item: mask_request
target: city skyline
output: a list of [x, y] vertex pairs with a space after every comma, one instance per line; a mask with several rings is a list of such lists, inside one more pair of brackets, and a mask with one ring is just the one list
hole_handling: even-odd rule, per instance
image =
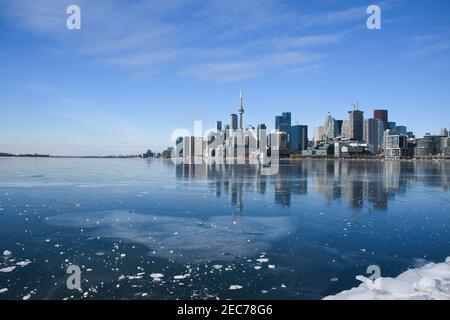
[[272, 130], [274, 116], [285, 111], [293, 112], [292, 122], [309, 125], [309, 137], [313, 137], [313, 128], [322, 124], [328, 111], [337, 119], [344, 119], [351, 106], [359, 101], [362, 109], [368, 113], [375, 109], [389, 109], [391, 118], [413, 130], [419, 138], [428, 132], [435, 134], [442, 128], [450, 128], [450, 94], [446, 88], [449, 82], [450, 28], [446, 14], [450, 8], [447, 1], [425, 2], [379, 1], [383, 17], [381, 30], [366, 29], [367, 4], [355, 1], [315, 3], [299, 1], [215, 1], [208, 5], [200, 1], [175, 1], [162, 4], [152, 1], [129, 2], [77, 1], [81, 8], [83, 21], [81, 30], [69, 31], [65, 27], [67, 1], [45, 0], [36, 4], [23, 1], [0, 1], [0, 35], [3, 42], [0, 67], [1, 103], [0, 152], [21, 153], [47, 153], [56, 155], [137, 154], [148, 148], [162, 150], [170, 143], [171, 132], [178, 127], [192, 130], [194, 120], [201, 120], [213, 127], [214, 122], [237, 110], [236, 94], [241, 86], [245, 91], [245, 125], [263, 123]]

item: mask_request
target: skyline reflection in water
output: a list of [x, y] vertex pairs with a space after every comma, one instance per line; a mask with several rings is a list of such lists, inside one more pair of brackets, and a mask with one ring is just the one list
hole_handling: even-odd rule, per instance
[[201, 165], [185, 164], [177, 164], [175, 169], [177, 179], [186, 181], [195, 180], [203, 180], [208, 181], [209, 188], [215, 192], [216, 197], [220, 198], [223, 194], [235, 208], [237, 213], [243, 213], [245, 209], [243, 198], [244, 193], [257, 193], [265, 195], [269, 188], [274, 195], [274, 203], [286, 207], [290, 207], [292, 195], [306, 195], [310, 192], [321, 194], [330, 206], [334, 200], [342, 200], [347, 202], [349, 209], [358, 210], [363, 208], [369, 204], [376, 210], [387, 210], [390, 201], [398, 194], [403, 194], [407, 192], [408, 187], [422, 186], [435, 188], [448, 193], [450, 184], [450, 163], [375, 161], [352, 161], [318, 160], [290, 161], [286, 160], [281, 162], [278, 174], [271, 176], [259, 175], [259, 166], [245, 165], [205, 164]]

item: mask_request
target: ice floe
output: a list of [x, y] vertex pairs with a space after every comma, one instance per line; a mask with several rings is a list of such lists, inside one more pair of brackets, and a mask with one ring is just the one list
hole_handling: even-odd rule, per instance
[[5, 250], [3, 253], [4, 256], [7, 257], [11, 256], [12, 254], [12, 252], [8, 250]]
[[32, 263], [31, 262], [30, 260], [24, 260], [26, 261], [21, 261], [16, 263], [17, 266], [25, 267], [26, 266]]
[[0, 272], [4, 273], [8, 273], [14, 271], [15, 267], [16, 268], [15, 266], [10, 266], [12, 267], [7, 267], [0, 269]]
[[238, 285], [231, 285], [229, 289], [232, 290], [238, 290], [244, 288], [242, 286]]
[[[359, 286], [350, 290], [344, 291], [333, 296], [324, 297], [325, 300], [450, 300], [450, 257], [443, 263], [431, 263], [419, 268], [409, 270], [401, 274], [395, 278], [380, 278], [372, 282], [366, 281]], [[362, 279], [362, 277], [357, 278]]]

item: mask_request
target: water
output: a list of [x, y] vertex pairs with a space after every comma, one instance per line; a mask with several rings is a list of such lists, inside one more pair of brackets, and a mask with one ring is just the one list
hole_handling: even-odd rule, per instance
[[[430, 261], [443, 261], [450, 253], [450, 200], [450, 163], [402, 163], [318, 161], [283, 162], [276, 176], [260, 176], [255, 166], [182, 166], [163, 160], [123, 159], [0, 159], [0, 270], [0, 299], [110, 299], [319, 299], [357, 285], [356, 275], [366, 275], [367, 266], [380, 265], [382, 276], [395, 276], [409, 268], [418, 266]], [[73, 263], [81, 268], [82, 292], [67, 289], [67, 267]], [[12, 251], [11, 257], [1, 257], [4, 250]]]

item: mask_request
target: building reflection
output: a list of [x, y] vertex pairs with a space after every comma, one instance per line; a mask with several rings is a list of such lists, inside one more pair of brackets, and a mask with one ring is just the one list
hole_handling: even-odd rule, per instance
[[345, 201], [350, 209], [358, 211], [370, 205], [374, 210], [388, 210], [390, 200], [394, 199], [397, 194], [406, 193], [409, 186], [418, 185], [436, 188], [436, 186], [445, 191], [449, 191], [450, 181], [450, 163], [410, 162], [344, 161], [322, 160], [304, 161], [286, 161], [281, 163], [278, 173], [272, 176], [265, 176], [260, 174], [260, 168], [255, 165], [206, 164], [198, 165], [180, 164], [174, 165], [177, 179], [186, 181], [197, 180], [204, 180], [210, 189], [217, 198], [226, 197], [230, 205], [234, 207], [236, 215], [243, 214], [245, 207], [244, 200], [251, 201], [251, 195], [256, 193], [273, 198], [274, 203], [283, 207], [290, 207], [293, 199], [307, 195], [309, 190], [322, 195], [329, 205], [337, 201]]

